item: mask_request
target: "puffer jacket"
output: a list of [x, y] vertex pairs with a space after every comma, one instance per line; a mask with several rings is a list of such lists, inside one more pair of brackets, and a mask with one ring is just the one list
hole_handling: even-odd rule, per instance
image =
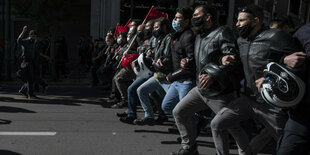
[[255, 82], [258, 78], [264, 77], [263, 72], [269, 62], [276, 62], [281, 64], [281, 60], [287, 55], [294, 53], [292, 52], [300, 51], [294, 39], [287, 33], [283, 31], [276, 29], [268, 29], [262, 28], [257, 34], [256, 36], [251, 39], [247, 39], [240, 37], [238, 39], [238, 43], [240, 54], [240, 56], [245, 74], [246, 86], [250, 89], [245, 93], [248, 95], [253, 95], [260, 99], [260, 94], [257, 89]]
[[237, 48], [236, 39], [235, 39], [232, 31], [229, 27], [225, 26], [219, 27], [214, 27], [208, 30], [202, 34], [196, 36], [194, 52], [195, 53], [196, 73], [196, 80], [197, 86], [199, 83], [199, 76], [203, 73], [207, 73], [213, 80], [212, 85], [207, 89], [198, 89], [204, 96], [214, 96], [227, 93], [233, 92], [235, 90], [232, 86], [234, 81], [232, 81], [234, 75], [235, 77], [234, 70], [236, 70], [235, 64], [229, 67], [225, 67], [221, 64], [221, 60], [223, 56], [228, 55], [237, 55]]

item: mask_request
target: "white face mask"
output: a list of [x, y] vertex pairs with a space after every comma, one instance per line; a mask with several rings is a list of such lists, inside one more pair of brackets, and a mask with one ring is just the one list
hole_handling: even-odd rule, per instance
[[117, 42], [119, 45], [122, 44], [122, 40], [123, 39], [119, 38], [118, 37]]
[[129, 43], [131, 39], [132, 38], [127, 37], [127, 42]]

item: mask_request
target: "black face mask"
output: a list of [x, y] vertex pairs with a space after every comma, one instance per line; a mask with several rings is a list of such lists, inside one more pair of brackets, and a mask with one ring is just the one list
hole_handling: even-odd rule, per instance
[[144, 33], [143, 32], [139, 32], [138, 31], [137, 36], [139, 39], [143, 39], [144, 35]]
[[199, 26], [203, 25], [204, 21], [203, 20], [203, 16], [199, 17], [193, 18], [191, 20], [191, 24], [195, 27], [199, 27]]
[[152, 30], [150, 29], [144, 29], [144, 34], [147, 36], [151, 36], [152, 34]]
[[250, 23], [248, 24], [247, 24], [241, 27], [237, 27], [237, 31], [240, 37], [241, 36], [243, 38], [247, 38], [252, 30], [254, 28], [250, 25], [252, 24]]
[[157, 38], [161, 35], [162, 32], [160, 28], [157, 30], [153, 30], [153, 35], [156, 39]]

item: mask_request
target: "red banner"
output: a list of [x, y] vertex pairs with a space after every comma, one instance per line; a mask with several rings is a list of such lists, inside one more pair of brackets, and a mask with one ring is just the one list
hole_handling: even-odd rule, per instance
[[121, 32], [125, 32], [123, 31], [127, 32], [127, 28], [124, 26], [117, 26], [115, 31], [114, 36], [116, 36]]
[[149, 12], [149, 13], [145, 19], [147, 21], [151, 19], [156, 19], [162, 17], [168, 18], [168, 14], [164, 12], [162, 12], [158, 10], [153, 7], [152, 7], [150, 11]]

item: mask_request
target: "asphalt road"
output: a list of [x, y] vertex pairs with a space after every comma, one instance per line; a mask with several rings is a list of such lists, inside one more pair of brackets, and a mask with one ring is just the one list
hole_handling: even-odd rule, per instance
[[[19, 87], [15, 86], [5, 86], [0, 89], [0, 155], [98, 155], [166, 155], [173, 151], [177, 151], [181, 145], [177, 141], [178, 134], [172, 134], [167, 131], [172, 123], [172, 117], [165, 125], [145, 126], [140, 126], [124, 124], [119, 121], [115, 114], [117, 112], [122, 112], [126, 109], [110, 109], [108, 103], [105, 102], [107, 93], [99, 88], [91, 88], [84, 86], [55, 86], [49, 87], [48, 91], [44, 94], [39, 94], [40, 99], [32, 100], [29, 101], [20, 95], [16, 93]], [[198, 138], [199, 151], [201, 155], [216, 155], [211, 135], [204, 134]], [[231, 153], [237, 154], [236, 146], [232, 146]], [[142, 109], [139, 109], [139, 117], [143, 116]]]

